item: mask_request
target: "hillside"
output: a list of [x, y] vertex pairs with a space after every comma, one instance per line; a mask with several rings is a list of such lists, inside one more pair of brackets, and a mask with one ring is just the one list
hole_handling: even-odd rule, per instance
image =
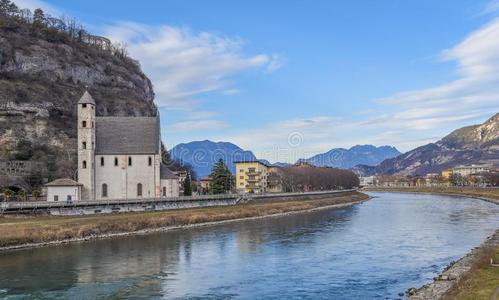
[[377, 166], [373, 168], [362, 166], [357, 166], [354, 170], [361, 175], [380, 174], [403, 175], [424, 175], [428, 173], [440, 172], [445, 169], [463, 164], [488, 164], [499, 165], [499, 114], [496, 114], [482, 124], [464, 127], [454, 131], [437, 142], [428, 144], [417, 148], [391, 159], [387, 159]]
[[312, 157], [302, 160], [316, 166], [320, 166], [335, 167], [345, 169], [349, 169], [357, 165], [363, 165], [374, 166], [386, 159], [394, 157], [401, 154], [395, 147], [385, 146], [376, 147], [372, 145], [357, 145], [349, 149], [339, 148], [333, 149], [325, 153], [318, 154]]
[[19, 160], [36, 162], [30, 175], [23, 178], [2, 178], [4, 186], [9, 183], [4, 180], [14, 180], [16, 184], [39, 185], [42, 178], [49, 180], [58, 177], [75, 177], [76, 155], [76, 103], [86, 88], [97, 101], [97, 116], [149, 116], [155, 114], [154, 95], [151, 82], [142, 72], [138, 63], [121, 52], [109, 45], [105, 47], [91, 44], [92, 36], [73, 23], [65, 24], [61, 21], [42, 14], [32, 15], [24, 9], [23, 14], [14, 12], [0, 12], [0, 150], [0, 161]]
[[209, 175], [215, 162], [216, 162], [221, 158], [225, 161], [232, 173], [235, 174], [235, 161], [246, 160], [256, 160], [255, 156], [251, 151], [247, 151], [229, 142], [215, 142], [207, 140], [203, 141], [195, 141], [187, 143], [182, 143], [174, 147], [169, 151], [172, 158], [183, 163], [191, 165], [195, 172], [198, 178], [204, 177]]

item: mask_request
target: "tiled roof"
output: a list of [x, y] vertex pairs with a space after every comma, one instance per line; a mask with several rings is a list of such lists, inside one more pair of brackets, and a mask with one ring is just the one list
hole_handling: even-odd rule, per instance
[[47, 186], [81, 186], [82, 184], [75, 181], [71, 179], [67, 178], [59, 178], [61, 179], [57, 179], [46, 184], [44, 185]]
[[91, 104], [95, 105], [95, 101], [94, 100], [88, 91], [85, 91], [83, 95], [78, 102], [80, 104]]
[[160, 146], [160, 130], [158, 117], [96, 117], [96, 145], [95, 154], [155, 154], [159, 152]]
[[170, 171], [166, 165], [162, 164], [160, 168], [160, 179], [177, 179], [178, 177], [179, 176], [175, 175], [171, 170]]

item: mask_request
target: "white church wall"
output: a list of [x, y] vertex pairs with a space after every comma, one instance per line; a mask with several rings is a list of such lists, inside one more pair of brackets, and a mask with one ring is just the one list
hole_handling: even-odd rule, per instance
[[[161, 197], [178, 197], [179, 195], [179, 180], [177, 179], [161, 179], [161, 186], [162, 192]], [[163, 192], [163, 188], [165, 192], [164, 194]]]
[[[159, 197], [159, 166], [156, 162], [156, 155], [96, 155], [95, 163], [96, 173], [96, 199], [124, 199], [154, 197]], [[102, 197], [102, 185], [107, 183], [107, 197]], [[137, 196], [137, 184], [142, 183], [142, 196]], [[128, 165], [128, 158], [130, 157], [132, 162], [131, 166]], [[101, 157], [104, 157], [104, 166], [101, 165]], [[115, 166], [115, 157], [118, 158], [118, 166]], [[151, 164], [149, 167], [149, 157], [151, 157]]]
[[80, 187], [78, 186], [51, 186], [47, 187], [47, 201], [49, 202], [53, 202], [57, 201], [60, 202], [64, 202], [68, 201], [68, 197], [71, 197], [71, 201], [79, 201], [80, 199]]

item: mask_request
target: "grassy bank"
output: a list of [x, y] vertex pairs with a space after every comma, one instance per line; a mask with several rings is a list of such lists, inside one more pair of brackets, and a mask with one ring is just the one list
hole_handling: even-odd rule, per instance
[[446, 194], [468, 196], [472, 197], [485, 198], [492, 200], [496, 200], [499, 204], [499, 188], [479, 188], [457, 187], [371, 187], [362, 189], [365, 191], [381, 191], [404, 192], [416, 192], [427, 193]]
[[[490, 265], [490, 258], [492, 257], [495, 263], [499, 265], [499, 246], [494, 246], [496, 247], [481, 249], [483, 251], [476, 260], [472, 268], [448, 294], [443, 298], [446, 299], [469, 300], [482, 299], [486, 300], [491, 299], [499, 299], [499, 267]], [[496, 292], [496, 298], [492, 297]]]
[[244, 204], [244, 205], [174, 210], [153, 212], [128, 213], [84, 216], [58, 217], [53, 216], [35, 217], [0, 217], [0, 247], [6, 247], [20, 245], [52, 242], [130, 232], [167, 227], [180, 226], [252, 217], [258, 217], [293, 212], [366, 200], [369, 196], [356, 192], [349, 195], [313, 200]]

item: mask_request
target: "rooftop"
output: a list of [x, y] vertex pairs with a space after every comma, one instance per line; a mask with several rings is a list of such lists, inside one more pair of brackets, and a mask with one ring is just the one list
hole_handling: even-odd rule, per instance
[[75, 181], [71, 179], [67, 178], [59, 178], [61, 179], [57, 179], [46, 184], [44, 185], [47, 186], [81, 186], [82, 184]]
[[78, 102], [78, 104], [90, 104], [95, 105], [95, 101], [94, 100], [88, 91], [85, 91], [83, 95]]

